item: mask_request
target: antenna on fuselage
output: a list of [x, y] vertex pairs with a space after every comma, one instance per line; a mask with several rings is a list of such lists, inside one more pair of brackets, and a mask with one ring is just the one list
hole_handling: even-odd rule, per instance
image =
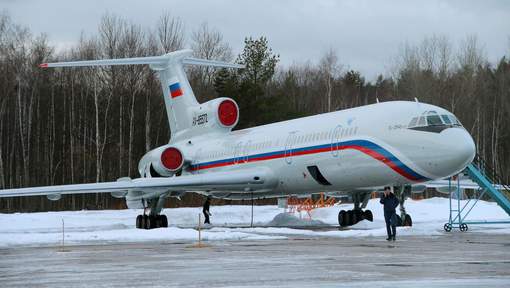
[[414, 99], [416, 103], [420, 103], [418, 99], [415, 97]]
[[379, 103], [379, 100], [377, 96], [376, 99], [376, 103]]

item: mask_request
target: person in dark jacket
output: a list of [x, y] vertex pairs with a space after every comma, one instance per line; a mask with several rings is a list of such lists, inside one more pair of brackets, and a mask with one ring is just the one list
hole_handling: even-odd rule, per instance
[[[397, 217], [395, 208], [400, 204], [397, 198], [392, 192], [390, 187], [384, 187], [384, 193], [381, 199], [380, 198], [380, 203], [384, 205], [384, 215], [385, 219], [388, 238], [385, 240], [391, 241], [391, 240], [395, 241], [396, 233]], [[391, 225], [391, 230], [390, 228]]]
[[211, 215], [210, 211], [209, 213], [210, 205], [211, 196], [207, 196], [206, 200], [203, 206], [203, 213], [205, 218], [204, 223], [205, 224], [210, 224], [210, 221], [209, 216]]

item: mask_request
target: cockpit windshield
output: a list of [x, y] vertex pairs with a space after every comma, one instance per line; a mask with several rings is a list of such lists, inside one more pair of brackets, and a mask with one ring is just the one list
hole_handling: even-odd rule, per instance
[[436, 111], [431, 110], [423, 112], [421, 116], [413, 117], [408, 125], [409, 129], [434, 132], [439, 132], [447, 128], [456, 126], [457, 127], [462, 127], [461, 123], [458, 120], [453, 114], [440, 114]]

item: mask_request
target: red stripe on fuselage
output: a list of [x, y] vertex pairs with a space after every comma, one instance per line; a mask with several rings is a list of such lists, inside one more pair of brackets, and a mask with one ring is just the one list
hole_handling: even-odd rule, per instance
[[411, 180], [415, 181], [419, 180], [417, 178], [411, 175], [402, 169], [392, 161], [387, 158], [379, 153], [375, 151], [362, 146], [354, 145], [350, 146], [345, 146], [341, 147], [341, 150], [350, 149], [354, 149], [364, 153], [379, 161], [383, 163], [399, 174]]
[[190, 170], [195, 171], [200, 170], [228, 166], [238, 164], [248, 163], [269, 160], [293, 156], [297, 156], [313, 154], [327, 152], [337, 150], [343, 150], [352, 149], [357, 150], [383, 163], [399, 174], [410, 180], [417, 181], [419, 180], [412, 175], [411, 175], [402, 169], [396, 164], [381, 154], [375, 151], [365, 147], [357, 145], [351, 145], [347, 146], [337, 146], [320, 148], [300, 151], [294, 152], [288, 155], [284, 152], [272, 155], [264, 156], [248, 159], [248, 161], [244, 160], [240, 156], [237, 162], [233, 161], [223, 162], [206, 165], [198, 165]]

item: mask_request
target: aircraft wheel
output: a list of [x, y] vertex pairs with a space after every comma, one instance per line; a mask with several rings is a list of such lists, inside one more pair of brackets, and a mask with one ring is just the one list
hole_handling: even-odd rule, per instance
[[352, 210], [352, 221], [351, 225], [357, 224], [359, 222], [363, 220], [364, 220], [363, 216], [363, 211], [361, 210]]
[[460, 228], [461, 233], [462, 232], [464, 232], [468, 231], [468, 225], [464, 223], [462, 223], [459, 228]]
[[153, 229], [158, 227], [158, 217], [153, 215], [150, 215], [148, 218], [148, 225], [147, 223], [148, 229]]
[[138, 215], [136, 218], [136, 228], [139, 229], [143, 228], [142, 221], [143, 217], [142, 215]]
[[406, 214], [403, 220], [403, 221], [402, 225], [404, 226], [411, 227], [412, 225], [412, 219], [410, 215], [408, 214]]
[[161, 223], [160, 227], [168, 228], [166, 227], [168, 227], [168, 223], [167, 216], [165, 215], [161, 215]]
[[366, 210], [364, 211], [363, 212], [363, 219], [367, 220], [371, 222], [373, 222], [373, 215], [371, 211], [372, 210]]
[[360, 219], [357, 217], [359, 216], [357, 212], [358, 211], [352, 210], [349, 211], [350, 217], [350, 221], [349, 226], [356, 224]]
[[445, 223], [443, 228], [445, 228], [443, 229], [447, 232], [451, 232], [452, 228], [452, 225], [449, 223]]
[[345, 223], [345, 216], [346, 212], [345, 210], [341, 210], [338, 215], [338, 222], [341, 227], [343, 227], [348, 226]]
[[142, 222], [142, 228], [145, 229], [150, 229], [149, 226], [150, 228], [149, 223], [150, 225], [149, 220], [149, 216], [145, 215], [143, 215]]
[[351, 210], [347, 210], [344, 218], [345, 220], [346, 226], [350, 226], [353, 225], [353, 211]]

